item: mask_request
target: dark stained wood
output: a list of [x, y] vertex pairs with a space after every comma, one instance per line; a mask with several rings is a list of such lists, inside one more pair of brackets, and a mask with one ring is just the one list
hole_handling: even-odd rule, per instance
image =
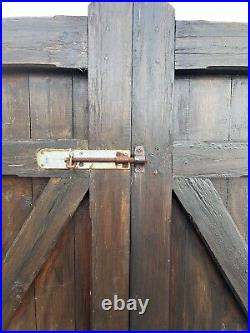
[[235, 67], [236, 68], [243, 68], [247, 69], [248, 64], [247, 57], [248, 52], [247, 29], [247, 24], [241, 23], [223, 23], [200, 21], [176, 21], [176, 35], [175, 58], [175, 66], [176, 70], [185, 69], [202, 69], [225, 68]]
[[[35, 282], [37, 330], [57, 330], [64, 329], [71, 330], [75, 329], [74, 282], [75, 284], [74, 257], [74, 225], [70, 222], [66, 227], [50, 256], [38, 275]], [[73, 103], [72, 99], [73, 93], [73, 74], [69, 72], [35, 72], [30, 74], [30, 104], [32, 139], [56, 139], [60, 138], [64, 139], [71, 140], [72, 136], [73, 115], [72, 112]], [[33, 200], [35, 201], [43, 191], [46, 180], [39, 178], [33, 180]], [[69, 175], [69, 172], [64, 175]]]
[[74, 225], [72, 220], [71, 220], [60, 236], [57, 245], [50, 254], [49, 259], [45, 263], [36, 280], [35, 288], [36, 292], [36, 308], [37, 328], [45, 330], [75, 330], [75, 324], [74, 320], [75, 312], [75, 307], [74, 300], [75, 294], [74, 263], [74, 236]]
[[144, 173], [133, 173], [131, 207], [131, 262], [130, 285], [130, 298], [150, 299], [148, 308], [144, 315], [140, 315], [136, 312], [130, 312], [130, 329], [168, 329], [169, 321], [169, 287], [170, 265], [170, 232], [172, 189], [172, 146], [170, 134], [174, 75], [174, 10], [169, 4], [163, 3], [154, 4], [150, 3], [134, 3], [133, 43], [133, 93], [132, 116], [132, 146], [143, 145], [146, 151], [148, 161]]
[[[52, 18], [9, 18], [3, 20], [3, 65], [32, 65], [71, 68], [82, 68], [86, 69], [88, 65], [87, 44], [87, 17], [56, 16]], [[224, 23], [200, 21], [176, 21], [176, 30], [175, 63], [176, 70], [227, 68], [247, 69], [247, 24], [243, 23]]]
[[29, 107], [29, 90], [28, 75], [25, 73], [11, 73], [3, 75], [3, 79], [2, 83], [3, 87], [2, 109], [3, 107], [2, 128], [2, 132], [3, 138], [8, 139], [30, 139], [30, 130]]
[[234, 296], [213, 261], [205, 245], [201, 242], [200, 237], [193, 227], [189, 217], [184, 213], [183, 209], [174, 194], [173, 199], [172, 221], [171, 228], [172, 232], [171, 237], [171, 293], [170, 306], [171, 330], [246, 330], [247, 326], [247, 319], [244, 315]]
[[[91, 222], [89, 208], [89, 196], [86, 194], [83, 200], [73, 218], [74, 228], [74, 241], [75, 281], [74, 285], [75, 301], [75, 330], [90, 330], [91, 306]], [[86, 74], [80, 73], [82, 74], [73, 75], [73, 137], [76, 139], [88, 139], [89, 122], [88, 103], [88, 83]]]
[[56, 16], [51, 18], [9, 18], [3, 20], [3, 64], [30, 65], [48, 65], [52, 67], [77, 68], [87, 68], [87, 17]]
[[[28, 75], [25, 73], [4, 73], [2, 81], [2, 134], [4, 139], [30, 139], [29, 98], [29, 92]], [[16, 177], [4, 177], [2, 181], [2, 206], [3, 210], [2, 221], [2, 234], [3, 258], [11, 245], [26, 219], [32, 208], [32, 186], [31, 179], [20, 179]], [[9, 324], [7, 329], [12, 330], [32, 330], [36, 329], [35, 307], [34, 296], [34, 287], [32, 285], [29, 291], [25, 296], [23, 303]]]
[[[248, 175], [247, 160], [248, 143], [244, 142], [223, 142], [219, 143], [183, 142], [175, 141], [173, 147], [173, 173], [175, 177], [187, 176], [212, 177], [239, 177]], [[41, 177], [68, 176], [71, 172], [67, 170], [47, 170], [39, 168], [36, 161], [36, 153], [43, 148], [57, 148], [88, 149], [88, 144], [86, 140], [69, 139], [49, 140], [7, 140], [3, 141], [3, 160], [2, 171], [3, 175], [16, 175], [24, 177]]]
[[245, 142], [221, 142], [211, 143], [193, 142], [187, 141], [189, 142], [175, 142], [173, 148], [173, 173], [175, 177], [191, 177], [195, 176], [204, 177], [237, 177], [246, 176], [248, 173], [248, 158], [247, 160], [248, 144]]
[[67, 74], [61, 73], [54, 73], [50, 74], [46, 73], [37, 73], [31, 74], [29, 79], [30, 85], [30, 96], [31, 118], [31, 134], [32, 138], [42, 138], [61, 139], [72, 138], [72, 77], [71, 73]]
[[49, 139], [39, 139], [35, 140], [29, 139], [31, 140], [4, 140], [2, 146], [3, 150], [2, 161], [3, 159], [2, 170], [3, 175], [17, 175], [23, 177], [42, 177], [65, 176], [72, 174], [72, 171], [64, 170], [50, 170], [42, 169], [37, 165], [36, 156], [37, 152], [41, 149], [46, 148], [61, 148], [84, 149], [88, 149], [88, 145], [86, 140], [68, 139], [61, 139], [57, 140]]
[[86, 195], [83, 201], [76, 212], [73, 218], [73, 221], [75, 229], [75, 283], [74, 287], [75, 293], [75, 330], [90, 330], [91, 294], [90, 296], [91, 288], [91, 222], [89, 214], [89, 197]]
[[73, 85], [73, 94], [72, 98], [73, 106], [72, 104], [73, 110], [73, 137], [77, 139], [88, 140], [89, 123], [88, 100], [88, 82], [86, 74], [80, 73], [82, 74], [74, 74], [72, 83]]
[[8, 323], [11, 317], [21, 302], [26, 292], [46, 260], [51, 250], [55, 245], [58, 237], [66, 224], [72, 216], [88, 189], [88, 174], [83, 174], [82, 177], [71, 176], [66, 179], [56, 178], [52, 178], [37, 201], [35, 206], [25, 222], [15, 240], [7, 252], [3, 262], [3, 279], [5, 286], [3, 293], [3, 309], [4, 327]]
[[184, 208], [191, 217], [195, 226], [209, 248], [223, 274], [246, 312], [248, 311], [247, 306], [247, 245], [237, 228], [233, 220], [224, 205], [221, 199], [210, 180], [206, 179], [190, 178], [176, 178], [174, 182], [174, 190]]
[[[22, 226], [22, 225], [32, 209], [32, 185], [30, 179], [20, 179], [16, 177], [4, 177], [2, 181], [2, 214], [3, 228], [2, 253], [4, 258], [7, 251], [11, 245]], [[15, 213], [18, 211], [18, 214]]]
[[[89, 149], [130, 149], [131, 141], [131, 105], [132, 41], [132, 3], [91, 3], [89, 10], [89, 65], [88, 69], [89, 89], [89, 113], [90, 117], [89, 138]], [[101, 307], [101, 301], [105, 298], [113, 298], [115, 293], [125, 300], [129, 297], [129, 243], [130, 221], [130, 171], [117, 172], [96, 170], [91, 172], [90, 197], [92, 228], [92, 315], [91, 329], [115, 330], [128, 329], [128, 311], [104, 311]]]

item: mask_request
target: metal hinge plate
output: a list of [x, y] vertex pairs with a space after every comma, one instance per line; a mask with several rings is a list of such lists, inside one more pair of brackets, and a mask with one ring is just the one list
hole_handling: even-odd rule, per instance
[[130, 150], [88, 150], [54, 149], [44, 148], [37, 152], [37, 163], [40, 168], [45, 169], [62, 169], [83, 170], [92, 169], [109, 170], [107, 169], [116, 170], [129, 170], [131, 163], [135, 164], [135, 170], [138, 172], [143, 172], [144, 168], [144, 163], [146, 162], [144, 150], [142, 146], [135, 147], [134, 156], [131, 156]]

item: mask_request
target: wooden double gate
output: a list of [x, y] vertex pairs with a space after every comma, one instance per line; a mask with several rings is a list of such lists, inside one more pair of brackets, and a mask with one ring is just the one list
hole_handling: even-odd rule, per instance
[[[5, 19], [3, 23], [3, 274], [3, 327], [10, 330], [159, 329], [246, 329], [247, 323], [247, 28], [245, 24], [175, 21], [174, 9], [168, 3], [92, 3], [87, 17], [69, 17]], [[39, 150], [45, 148], [108, 150], [132, 150], [139, 145], [145, 149], [147, 162], [143, 172], [137, 172], [133, 166], [127, 170], [65, 170], [39, 168], [35, 157]], [[104, 311], [101, 306], [102, 299], [113, 299], [114, 294], [125, 300], [142, 298], [150, 300], [146, 311], [142, 316], [136, 311]]]

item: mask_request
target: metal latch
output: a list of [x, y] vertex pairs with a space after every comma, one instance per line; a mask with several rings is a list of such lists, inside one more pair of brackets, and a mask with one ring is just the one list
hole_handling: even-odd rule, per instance
[[145, 151], [143, 146], [136, 146], [134, 150], [134, 154], [132, 157], [129, 150], [93, 150], [51, 149], [45, 148], [38, 151], [37, 156], [37, 162], [40, 168], [45, 169], [67, 169], [74, 170], [99, 169], [108, 169], [129, 170], [131, 164], [135, 164], [135, 172], [144, 172], [144, 165], [146, 162]]

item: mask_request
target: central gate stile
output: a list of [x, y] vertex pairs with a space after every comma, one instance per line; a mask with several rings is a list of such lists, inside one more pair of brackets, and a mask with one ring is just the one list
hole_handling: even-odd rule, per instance
[[[91, 4], [89, 16], [89, 66], [88, 70], [90, 123], [90, 148], [95, 149], [133, 149], [137, 146], [143, 146], [148, 156], [147, 166], [143, 172], [132, 169], [131, 171], [91, 171], [90, 190], [92, 230], [92, 329], [139, 329], [145, 327], [153, 329], [162, 329], [168, 326], [168, 301], [170, 266], [170, 231], [172, 183], [171, 111], [173, 98], [174, 64], [174, 11], [169, 4], [138, 3], [108, 4]], [[150, 306], [145, 315], [131, 314], [129, 319], [128, 311], [111, 311], [104, 313], [100, 306], [102, 299], [111, 298], [116, 294], [123, 299], [133, 298], [150, 299]], [[154, 273], [150, 270], [154, 265]], [[129, 258], [131, 263], [129, 270]]]

